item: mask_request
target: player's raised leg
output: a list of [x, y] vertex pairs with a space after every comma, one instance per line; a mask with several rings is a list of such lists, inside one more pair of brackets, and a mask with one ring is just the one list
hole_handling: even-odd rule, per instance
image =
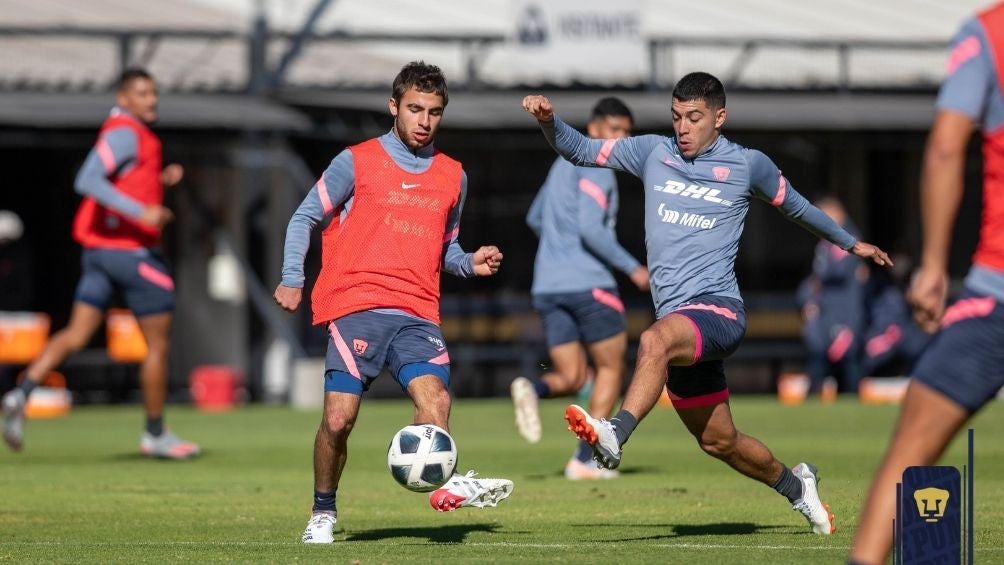
[[[513, 485], [511, 480], [494, 478], [476, 478], [475, 471], [468, 471], [466, 475], [455, 474], [441, 487], [431, 493], [429, 497], [430, 505], [437, 511], [446, 512], [465, 507], [494, 507], [512, 493]], [[425, 374], [412, 379], [407, 384], [407, 391], [415, 403], [415, 423], [430, 423], [449, 431], [448, 422], [451, 405], [451, 398], [444, 379], [443, 369], [431, 368], [437, 374]], [[425, 364], [416, 363], [411, 366], [406, 365], [400, 373], [406, 373], [409, 368]]]
[[93, 305], [79, 300], [74, 303], [70, 319], [66, 327], [52, 335], [40, 356], [29, 365], [20, 384], [3, 396], [2, 405], [4, 416], [4, 440], [11, 449], [20, 450], [23, 445], [24, 421], [24, 407], [32, 390], [39, 385], [46, 376], [72, 354], [84, 348], [103, 321], [104, 310]]
[[[627, 345], [627, 333], [622, 331], [610, 337], [588, 344], [588, 351], [596, 366], [596, 370], [593, 387], [589, 400], [589, 414], [595, 418], [609, 418], [620, 396], [624, 366], [624, 357]], [[602, 467], [592, 460], [592, 449], [588, 442], [580, 439], [575, 453], [570, 461], [566, 464], [565, 477], [573, 480], [592, 479], [608, 479], [615, 478], [620, 474], [614, 470]]]
[[686, 362], [693, 360], [695, 349], [695, 333], [691, 322], [681, 315], [669, 315], [655, 323], [641, 335], [635, 371], [620, 411], [610, 420], [592, 417], [586, 410], [574, 405], [567, 407], [565, 416], [571, 431], [593, 448], [594, 457], [603, 466], [610, 470], [620, 465], [621, 449], [639, 422], [649, 413], [660, 397], [665, 386], [668, 366], [671, 361]]

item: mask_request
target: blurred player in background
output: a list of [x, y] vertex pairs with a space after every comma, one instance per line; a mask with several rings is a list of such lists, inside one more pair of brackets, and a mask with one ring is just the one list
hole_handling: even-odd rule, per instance
[[[615, 229], [619, 198], [615, 173], [608, 169], [578, 167], [559, 157], [552, 166], [527, 215], [527, 223], [540, 239], [535, 262], [532, 290], [533, 304], [543, 320], [549, 354], [553, 369], [534, 382], [524, 377], [515, 378], [511, 386], [518, 431], [528, 441], [535, 444], [542, 437], [537, 399], [573, 395], [587, 383], [588, 357], [595, 363], [595, 376], [590, 398], [589, 411], [594, 417], [609, 417], [620, 394], [627, 341], [623, 306], [610, 267], [625, 273], [640, 290], [648, 290], [648, 271], [618, 243]], [[630, 135], [634, 120], [627, 106], [618, 98], [602, 98], [593, 108], [586, 132], [594, 139], [621, 138]], [[570, 479], [614, 478], [619, 472], [597, 466], [588, 443], [581, 442], [565, 468], [565, 476]]]
[[[314, 494], [311, 516], [301, 539], [305, 543], [332, 543], [336, 520], [336, 492], [347, 457], [347, 441], [357, 417], [362, 395], [385, 365], [415, 405], [414, 424], [434, 424], [448, 431], [450, 359], [439, 325], [440, 270], [462, 277], [495, 275], [504, 257], [496, 246], [483, 246], [473, 253], [465, 253], [458, 243], [460, 219], [468, 181], [460, 163], [435, 150], [432, 145], [448, 101], [447, 82], [438, 67], [415, 61], [405, 66], [394, 80], [388, 107], [395, 124], [388, 133], [345, 149], [336, 156], [293, 215], [287, 229], [281, 282], [273, 295], [278, 305], [291, 312], [301, 303], [305, 277], [303, 267], [312, 229], [326, 218], [332, 218], [322, 234], [322, 266], [311, 296], [314, 324], [326, 324], [329, 339], [324, 378], [324, 409], [314, 446]], [[504, 479], [475, 479], [473, 471], [464, 476], [456, 474], [429, 498], [434, 509], [447, 512], [464, 506], [491, 507], [510, 495], [514, 483]]]
[[666, 387], [679, 416], [705, 452], [725, 462], [740, 473], [768, 485], [787, 498], [808, 521], [813, 532], [826, 535], [835, 531], [832, 516], [818, 498], [816, 469], [806, 462], [788, 469], [759, 440], [738, 431], [732, 421], [722, 360], [736, 349], [745, 330], [745, 310], [733, 271], [739, 239], [750, 201], [756, 198], [769, 202], [791, 220], [853, 254], [889, 265], [888, 256], [875, 246], [858, 241], [797, 193], [767, 156], [733, 143], [719, 133], [726, 120], [725, 89], [718, 79], [704, 72], [685, 75], [673, 89], [671, 104], [675, 137], [648, 135], [621, 139], [589, 140], [558, 119], [548, 98], [534, 94], [525, 98], [522, 106], [537, 119], [547, 139], [563, 157], [578, 165], [607, 167], [629, 172], [643, 179], [645, 194], [646, 239], [651, 283], [658, 321], [641, 335], [635, 372], [620, 411], [612, 420], [594, 418], [575, 404], [565, 410], [570, 429], [592, 446], [594, 455], [603, 467], [615, 468], [620, 464], [622, 448], [640, 420], [648, 414]]
[[[800, 287], [804, 323], [803, 340], [807, 349], [807, 372], [810, 379], [810, 393], [821, 393], [825, 378], [834, 371], [840, 377], [841, 391], [855, 393], [862, 373], [862, 355], [865, 329], [867, 324], [865, 291], [869, 275], [869, 268], [857, 258], [830, 241], [822, 240], [816, 245], [811, 276]], [[855, 238], [860, 234], [837, 197], [827, 196], [817, 200], [814, 205]]]
[[175, 163], [162, 168], [161, 140], [149, 127], [157, 118], [158, 91], [153, 77], [142, 69], [124, 70], [117, 83], [116, 105], [100, 130], [97, 142], [78, 173], [74, 187], [84, 198], [74, 219], [73, 236], [83, 246], [82, 271], [68, 325], [52, 336], [42, 354], [29, 365], [19, 386], [3, 396], [4, 439], [12, 449], [19, 450], [23, 443], [24, 406], [33, 389], [70, 355], [85, 347], [101, 324], [114, 292], [119, 291], [137, 319], [149, 352], [139, 368], [146, 422], [140, 443], [141, 452], [146, 456], [176, 459], [190, 458], [199, 454], [200, 446], [180, 439], [164, 426], [164, 408], [167, 391], [167, 370], [172, 314], [175, 305], [174, 284], [159, 249], [162, 229], [174, 216], [163, 204], [163, 189], [180, 183], [184, 170]]
[[[852, 564], [883, 564], [891, 548], [897, 485], [906, 467], [934, 465], [963, 424], [989, 401], [1004, 384], [1004, 182], [1004, 89], [1000, 53], [1004, 52], [1004, 4], [996, 4], [965, 23], [953, 40], [946, 76], [939, 93], [936, 114], [926, 146], [921, 181], [923, 244], [921, 262], [908, 295], [920, 323], [930, 331], [941, 329], [916, 364], [886, 456], [874, 478], [862, 514], [851, 555]], [[967, 146], [974, 129], [982, 128], [984, 164], [982, 227], [978, 246], [962, 293], [950, 307], [945, 308], [948, 286], [948, 264], [953, 228], [963, 194]]]

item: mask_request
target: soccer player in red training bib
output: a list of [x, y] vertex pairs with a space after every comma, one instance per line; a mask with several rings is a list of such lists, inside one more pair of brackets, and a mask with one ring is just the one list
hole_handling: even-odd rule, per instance
[[[923, 244], [921, 264], [908, 295], [918, 321], [930, 331], [941, 328], [916, 364], [886, 456], [874, 478], [852, 548], [851, 564], [884, 564], [890, 550], [898, 484], [906, 467], [934, 465], [958, 430], [1004, 386], [1004, 160], [1004, 58], [1004, 4], [996, 4], [965, 23], [953, 41], [946, 74], [937, 99], [937, 112], [926, 146], [921, 181]], [[984, 164], [983, 209], [979, 243], [962, 292], [953, 305], [945, 309], [948, 283], [947, 266], [954, 223], [962, 197], [967, 144], [975, 127], [982, 128]]]
[[[273, 297], [285, 310], [294, 311], [301, 302], [304, 279], [303, 265], [312, 229], [326, 217], [333, 217], [322, 235], [322, 266], [311, 296], [314, 324], [326, 324], [329, 336], [324, 378], [324, 408], [314, 447], [314, 496], [311, 516], [301, 539], [305, 543], [332, 543], [336, 514], [336, 491], [347, 457], [347, 441], [358, 414], [362, 394], [385, 366], [415, 404], [414, 422], [448, 428], [450, 359], [439, 325], [440, 270], [462, 277], [495, 275], [503, 256], [496, 246], [485, 246], [466, 254], [458, 245], [459, 223], [468, 181], [460, 163], [435, 150], [432, 144], [448, 101], [447, 82], [438, 67], [415, 61], [405, 66], [394, 80], [388, 107], [394, 122], [391, 132], [345, 149], [335, 157], [289, 221], [281, 280]], [[464, 506], [492, 507], [512, 493], [513, 482], [503, 479], [478, 479], [471, 470], [464, 476], [457, 474], [429, 496], [433, 509], [447, 512]]]
[[161, 141], [149, 127], [157, 118], [158, 93], [154, 79], [144, 70], [130, 69], [119, 77], [115, 106], [99, 132], [97, 143], [88, 155], [76, 178], [75, 188], [84, 198], [74, 219], [73, 236], [83, 246], [82, 271], [68, 325], [52, 336], [42, 354], [30, 364], [20, 385], [3, 396], [4, 439], [11, 448], [18, 451], [23, 445], [24, 405], [33, 389], [68, 356], [84, 347], [101, 324], [113, 293], [119, 291], [136, 317], [149, 350], [139, 370], [147, 423], [139, 444], [143, 455], [183, 460], [200, 454], [198, 445], [180, 439], [164, 427], [163, 416], [167, 384], [167, 363], [172, 315], [175, 304], [173, 282], [159, 250], [161, 230], [174, 217], [162, 204], [163, 187], [179, 183], [184, 171], [177, 163], [162, 168]]

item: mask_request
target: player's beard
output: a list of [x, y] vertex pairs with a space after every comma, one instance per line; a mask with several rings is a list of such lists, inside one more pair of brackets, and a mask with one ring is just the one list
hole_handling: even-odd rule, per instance
[[420, 141], [412, 136], [416, 132], [427, 133], [416, 126], [415, 130], [408, 131], [405, 127], [400, 118], [396, 118], [394, 128], [399, 138], [407, 147], [413, 151], [417, 151], [431, 144], [436, 130], [430, 130], [425, 137]]

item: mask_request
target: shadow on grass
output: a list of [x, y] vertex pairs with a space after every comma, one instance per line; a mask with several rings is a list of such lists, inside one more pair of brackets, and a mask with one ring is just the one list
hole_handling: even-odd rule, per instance
[[405, 527], [376, 529], [346, 534], [346, 541], [377, 541], [395, 538], [426, 538], [431, 543], [463, 543], [468, 533], [481, 532], [493, 533], [500, 527], [495, 524], [463, 524], [461, 525], [447, 525], [436, 527]]
[[152, 457], [142, 454], [137, 450], [135, 451], [114, 453], [100, 456], [95, 458], [95, 460], [114, 461], [150, 461], [155, 463], [159, 462], [163, 463], [172, 462], [197, 462], [205, 458], [210, 455], [204, 450], [196, 457], [185, 459], [175, 459], [163, 457]]
[[[606, 524], [605, 526], [621, 528], [657, 529], [663, 532], [657, 535], [634, 537], [618, 537], [616, 541], [645, 541], [680, 538], [681, 537], [698, 536], [747, 535], [757, 533], [766, 533], [772, 530], [789, 530], [786, 526], [745, 523], [718, 523], [716, 524], [632, 524], [628, 525], [618, 524]], [[600, 524], [581, 524], [574, 527], [596, 528]]]
[[[620, 475], [632, 475], [659, 472], [659, 468], [655, 466], [634, 466], [636, 467], [619, 468]], [[557, 478], [564, 478], [564, 472], [562, 468], [551, 473], [539, 473], [526, 475], [525, 479], [532, 480], [547, 480]], [[584, 481], [583, 483], [588, 484], [594, 481]], [[595, 481], [598, 484], [602, 484], [603, 481]]]

